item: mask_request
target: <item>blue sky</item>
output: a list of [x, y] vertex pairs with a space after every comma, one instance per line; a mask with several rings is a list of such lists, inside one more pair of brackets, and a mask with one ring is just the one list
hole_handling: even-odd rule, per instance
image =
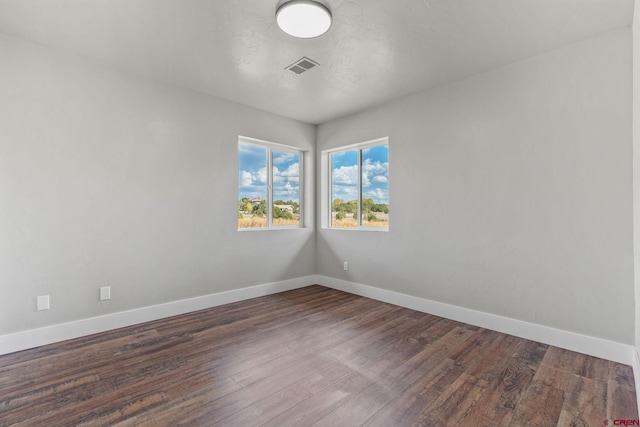
[[[266, 198], [267, 194], [267, 148], [263, 146], [245, 143], [239, 143], [239, 199], [257, 197]], [[273, 199], [286, 201], [292, 200], [299, 204], [299, 154], [272, 150], [273, 176]]]
[[[388, 145], [384, 144], [362, 150], [363, 155], [362, 162], [362, 186], [363, 198], [372, 198], [375, 203], [388, 204]], [[357, 199], [357, 162], [358, 150], [347, 150], [331, 154], [332, 172], [332, 200], [338, 198], [348, 201]]]

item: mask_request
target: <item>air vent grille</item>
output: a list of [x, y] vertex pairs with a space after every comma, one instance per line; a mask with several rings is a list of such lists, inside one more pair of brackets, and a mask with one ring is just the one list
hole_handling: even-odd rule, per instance
[[302, 57], [302, 58], [285, 68], [297, 74], [301, 74], [320, 64], [306, 57]]

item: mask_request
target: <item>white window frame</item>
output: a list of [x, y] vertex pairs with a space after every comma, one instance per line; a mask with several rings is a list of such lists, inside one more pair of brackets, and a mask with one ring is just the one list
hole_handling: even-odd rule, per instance
[[[385, 145], [389, 148], [389, 137], [383, 137], [376, 139], [367, 141], [338, 147], [321, 151], [321, 204], [322, 214], [320, 220], [320, 224], [323, 229], [350, 231], [374, 231], [389, 232], [389, 226], [383, 227], [378, 227], [362, 226], [362, 151], [368, 148]], [[332, 174], [331, 154], [346, 151], [357, 150], [358, 184], [357, 227], [332, 227]], [[391, 203], [389, 199], [389, 208]]]
[[[266, 217], [267, 223], [266, 227], [255, 227], [243, 228], [237, 227], [238, 231], [260, 231], [271, 230], [294, 229], [304, 228], [304, 196], [303, 192], [304, 186], [304, 151], [296, 147], [286, 145], [243, 136], [238, 136], [238, 146], [242, 143], [255, 145], [265, 147], [267, 151], [267, 193], [266, 202], [267, 212]], [[285, 225], [287, 224], [273, 224], [273, 167], [272, 152], [274, 151], [297, 154], [299, 159], [299, 224]], [[238, 159], [238, 171], [239, 169], [239, 157]]]

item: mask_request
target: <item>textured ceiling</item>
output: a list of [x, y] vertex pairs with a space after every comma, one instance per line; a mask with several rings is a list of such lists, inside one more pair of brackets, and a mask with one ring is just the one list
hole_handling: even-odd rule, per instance
[[[276, 0], [0, 0], [0, 32], [94, 59], [108, 66], [242, 103], [309, 123], [317, 124], [417, 92], [500, 66], [619, 28], [631, 26], [634, 0], [324, 0], [334, 15], [334, 23], [328, 33], [316, 39], [295, 39], [283, 33], [275, 24]], [[300, 75], [285, 69], [304, 55], [321, 64]]]

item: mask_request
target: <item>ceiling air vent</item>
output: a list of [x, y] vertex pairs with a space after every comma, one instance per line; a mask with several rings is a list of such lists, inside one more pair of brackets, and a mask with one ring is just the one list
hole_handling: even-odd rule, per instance
[[318, 65], [318, 63], [306, 57], [303, 57], [297, 61], [285, 68], [297, 74], [301, 74]]

